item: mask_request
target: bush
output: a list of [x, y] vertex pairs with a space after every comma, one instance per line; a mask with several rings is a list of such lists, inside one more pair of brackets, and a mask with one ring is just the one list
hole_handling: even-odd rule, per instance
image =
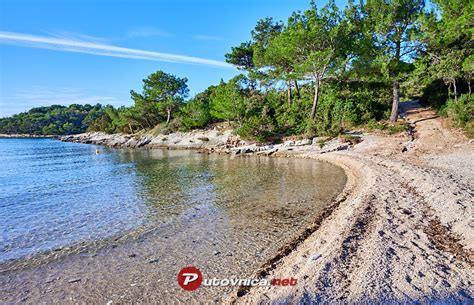
[[363, 140], [360, 137], [347, 134], [343, 135], [341, 135], [339, 136], [339, 140], [344, 143], [349, 143], [353, 145], [360, 143]]
[[474, 114], [474, 98], [468, 94], [464, 94], [459, 97], [457, 101], [451, 99], [447, 101], [446, 106], [440, 111], [452, 118], [455, 126], [458, 127], [466, 127], [470, 121], [472, 122]]
[[209, 103], [200, 99], [194, 99], [183, 106], [181, 109], [182, 126], [184, 130], [189, 130], [198, 128], [202, 128], [208, 125], [213, 120], [210, 114]]
[[367, 123], [366, 125], [369, 130], [373, 130], [377, 129], [380, 130], [384, 130], [386, 126], [385, 124], [379, 122], [374, 119], [370, 119]]
[[266, 116], [253, 116], [249, 118], [246, 118], [240, 127], [236, 129], [235, 133], [244, 139], [254, 139], [260, 142], [264, 142], [268, 140], [273, 134], [274, 127], [272, 122], [270, 118]]
[[394, 124], [392, 125], [388, 125], [387, 127], [387, 131], [389, 135], [397, 134], [406, 130], [406, 125], [404, 124]]

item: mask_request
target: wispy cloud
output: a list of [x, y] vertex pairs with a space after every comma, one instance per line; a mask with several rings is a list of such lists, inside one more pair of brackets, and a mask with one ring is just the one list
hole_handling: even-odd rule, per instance
[[126, 104], [130, 104], [132, 101], [122, 101], [114, 97], [88, 94], [77, 88], [48, 88], [39, 86], [35, 86], [23, 91], [17, 92], [11, 96], [6, 97], [2, 97], [0, 104], [0, 117], [3, 117], [29, 110], [31, 108], [35, 107], [48, 106], [56, 104], [62, 105], [79, 104], [93, 104], [100, 103], [104, 105], [109, 104], [117, 107]]
[[83, 53], [104, 56], [137, 59], [189, 64], [209, 66], [212, 67], [233, 69], [233, 67], [225, 62], [197, 57], [176, 54], [164, 53], [121, 47], [108, 44], [71, 38], [46, 36], [40, 36], [20, 33], [0, 31], [0, 43], [36, 48], [42, 48], [55, 50], [59, 51]]
[[139, 38], [158, 37], [168, 37], [172, 36], [171, 33], [152, 27], [139, 27], [131, 29], [127, 32], [127, 36], [131, 38]]
[[52, 31], [44, 31], [44, 33], [50, 36], [61, 39], [76, 40], [92, 42], [101, 43], [106, 43], [110, 42], [109, 39], [104, 38], [80, 33], [61, 30], [56, 30]]
[[193, 38], [197, 40], [212, 41], [221, 41], [222, 39], [222, 38], [217, 36], [203, 35], [197, 34], [199, 35], [194, 35]]

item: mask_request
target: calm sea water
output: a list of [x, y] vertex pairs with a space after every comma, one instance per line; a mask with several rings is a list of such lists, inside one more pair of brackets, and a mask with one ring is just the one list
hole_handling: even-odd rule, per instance
[[[158, 228], [168, 236], [176, 235], [176, 239], [203, 236], [220, 242], [231, 236], [257, 244], [256, 248], [265, 248], [265, 243], [273, 243], [282, 230], [300, 230], [299, 226], [309, 222], [320, 209], [342, 190], [346, 178], [340, 169], [331, 165], [307, 160], [276, 159], [251, 157], [247, 158], [199, 154], [191, 151], [153, 150], [120, 150], [75, 143], [66, 143], [50, 139], [0, 139], [0, 215], [1, 231], [0, 256], [2, 262], [34, 255], [38, 253], [80, 243], [139, 233], [147, 228]], [[242, 228], [259, 228], [266, 233], [245, 232]], [[188, 223], [195, 223], [192, 233], [187, 231]], [[102, 154], [95, 154], [96, 149], [100, 149]]]
[[189, 295], [176, 284], [176, 276], [180, 269], [189, 265], [197, 266], [206, 277], [248, 277], [278, 250], [311, 223], [326, 205], [342, 191], [347, 179], [342, 170], [332, 165], [311, 160], [259, 157], [237, 157], [201, 154], [193, 151], [153, 150], [120, 150], [75, 143], [65, 143], [50, 139], [0, 139], [0, 219], [1, 227], [0, 254], [0, 283], [5, 302], [16, 302], [27, 297], [29, 302], [38, 303], [65, 301], [72, 295], [81, 302], [106, 303], [110, 301], [159, 300], [166, 302], [191, 302], [217, 300], [230, 291], [231, 287], [201, 288]]

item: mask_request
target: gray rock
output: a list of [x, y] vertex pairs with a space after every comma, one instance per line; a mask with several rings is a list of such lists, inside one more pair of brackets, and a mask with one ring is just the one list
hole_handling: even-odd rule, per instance
[[309, 257], [310, 262], [311, 261], [315, 261], [318, 260], [321, 256], [321, 254], [317, 253], [312, 255]]
[[302, 140], [301, 141], [301, 145], [308, 145], [312, 144], [312, 140], [308, 139], [304, 139]]

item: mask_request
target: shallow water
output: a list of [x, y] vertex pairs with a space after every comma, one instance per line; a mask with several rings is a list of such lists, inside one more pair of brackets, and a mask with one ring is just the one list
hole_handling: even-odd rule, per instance
[[[10, 269], [0, 274], [0, 280], [9, 301], [26, 298], [31, 301], [60, 300], [102, 301], [117, 300], [152, 300], [159, 296], [163, 300], [209, 300], [223, 292], [200, 287], [194, 294], [184, 293], [176, 282], [176, 275], [183, 266], [196, 265], [206, 277], [249, 276], [279, 248], [304, 229], [329, 202], [343, 190], [346, 178], [342, 170], [332, 165], [311, 160], [269, 158], [265, 157], [236, 157], [201, 154], [192, 151], [156, 150], [119, 150], [74, 143], [65, 143], [49, 139], [0, 139], [0, 218], [3, 234], [0, 251], [3, 269]], [[94, 154], [97, 147], [102, 154]]]

